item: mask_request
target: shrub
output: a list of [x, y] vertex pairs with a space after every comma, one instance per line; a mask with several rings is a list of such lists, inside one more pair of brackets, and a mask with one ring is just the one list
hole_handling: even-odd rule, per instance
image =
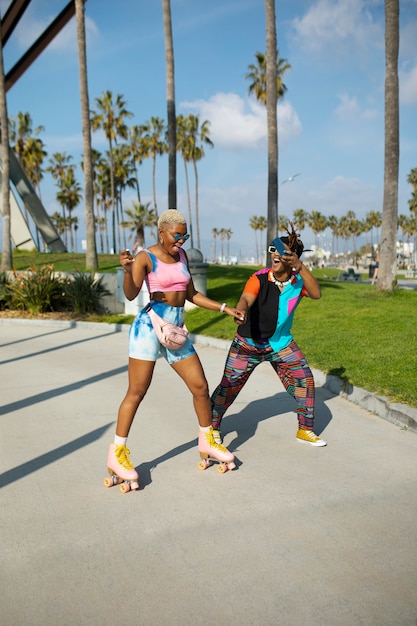
[[111, 294], [102, 283], [103, 277], [95, 279], [93, 273], [89, 274], [78, 272], [66, 283], [65, 289], [65, 293], [68, 304], [71, 310], [81, 314], [101, 312], [101, 298]]
[[0, 276], [0, 310], [4, 310], [8, 307], [10, 300], [10, 296], [8, 288], [9, 281], [6, 273], [1, 271]]
[[9, 308], [20, 310], [25, 310], [32, 314], [37, 314], [57, 310], [61, 307], [65, 294], [64, 290], [65, 282], [54, 274], [54, 269], [53, 265], [45, 265], [37, 269], [34, 265], [26, 272], [14, 272], [12, 278], [6, 288], [8, 292], [10, 301]]

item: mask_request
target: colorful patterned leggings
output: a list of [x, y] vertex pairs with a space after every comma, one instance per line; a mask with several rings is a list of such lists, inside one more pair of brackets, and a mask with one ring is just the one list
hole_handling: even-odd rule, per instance
[[305, 357], [303, 353], [294, 341], [282, 350], [275, 352], [267, 342], [264, 347], [255, 347], [251, 345], [238, 335], [235, 335], [228, 354], [222, 379], [211, 397], [212, 407], [212, 425], [214, 429], [219, 429], [224, 414], [234, 401], [246, 383], [255, 368], [262, 362], [269, 362], [277, 374], [286, 390], [295, 400], [297, 404], [297, 413], [299, 428], [312, 431], [314, 424], [315, 388], [313, 376]]

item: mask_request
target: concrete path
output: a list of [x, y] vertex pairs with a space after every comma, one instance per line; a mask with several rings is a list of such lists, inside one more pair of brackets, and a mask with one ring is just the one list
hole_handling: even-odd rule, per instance
[[[126, 389], [127, 332], [114, 332], [113, 326], [7, 322], [0, 324], [0, 533], [0, 621], [3, 626], [115, 626], [192, 626], [215, 624], [234, 626], [417, 626], [417, 496], [417, 435], [370, 413], [322, 387], [317, 390], [317, 430], [328, 442], [328, 447], [315, 449], [295, 441], [296, 421], [293, 402], [266, 364], [258, 368], [224, 421], [225, 443], [237, 456], [238, 469], [220, 476], [213, 467], [203, 472], [197, 469], [197, 424], [188, 390], [163, 360], [157, 363], [153, 384], [138, 413], [128, 444], [140, 475], [141, 491], [122, 495], [117, 488], [104, 489], [107, 447], [113, 438], [117, 410]], [[225, 357], [224, 350], [197, 345], [212, 390], [219, 380]]]

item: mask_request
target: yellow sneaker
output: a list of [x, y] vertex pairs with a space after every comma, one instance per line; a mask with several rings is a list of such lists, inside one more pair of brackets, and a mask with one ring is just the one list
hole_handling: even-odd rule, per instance
[[297, 432], [296, 437], [298, 441], [306, 443], [316, 447], [322, 447], [327, 445], [326, 441], [323, 440], [316, 436], [314, 432], [310, 430], [299, 429]]

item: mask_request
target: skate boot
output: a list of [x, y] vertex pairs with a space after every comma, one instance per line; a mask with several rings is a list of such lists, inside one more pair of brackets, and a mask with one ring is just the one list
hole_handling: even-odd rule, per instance
[[236, 467], [234, 461], [234, 455], [230, 452], [221, 444], [215, 442], [213, 435], [213, 430], [210, 426], [209, 432], [199, 432], [198, 441], [198, 449], [200, 454], [201, 460], [198, 464], [199, 469], [203, 470], [212, 465], [216, 461], [218, 462], [217, 471], [220, 473], [224, 473], [228, 470], [232, 470]]
[[138, 479], [138, 475], [131, 462], [129, 457], [130, 451], [123, 445], [117, 445], [112, 442], [109, 447], [107, 462], [109, 477], [104, 479], [104, 484], [107, 488], [117, 484], [122, 493], [126, 493], [131, 490], [135, 490], [139, 489]]

